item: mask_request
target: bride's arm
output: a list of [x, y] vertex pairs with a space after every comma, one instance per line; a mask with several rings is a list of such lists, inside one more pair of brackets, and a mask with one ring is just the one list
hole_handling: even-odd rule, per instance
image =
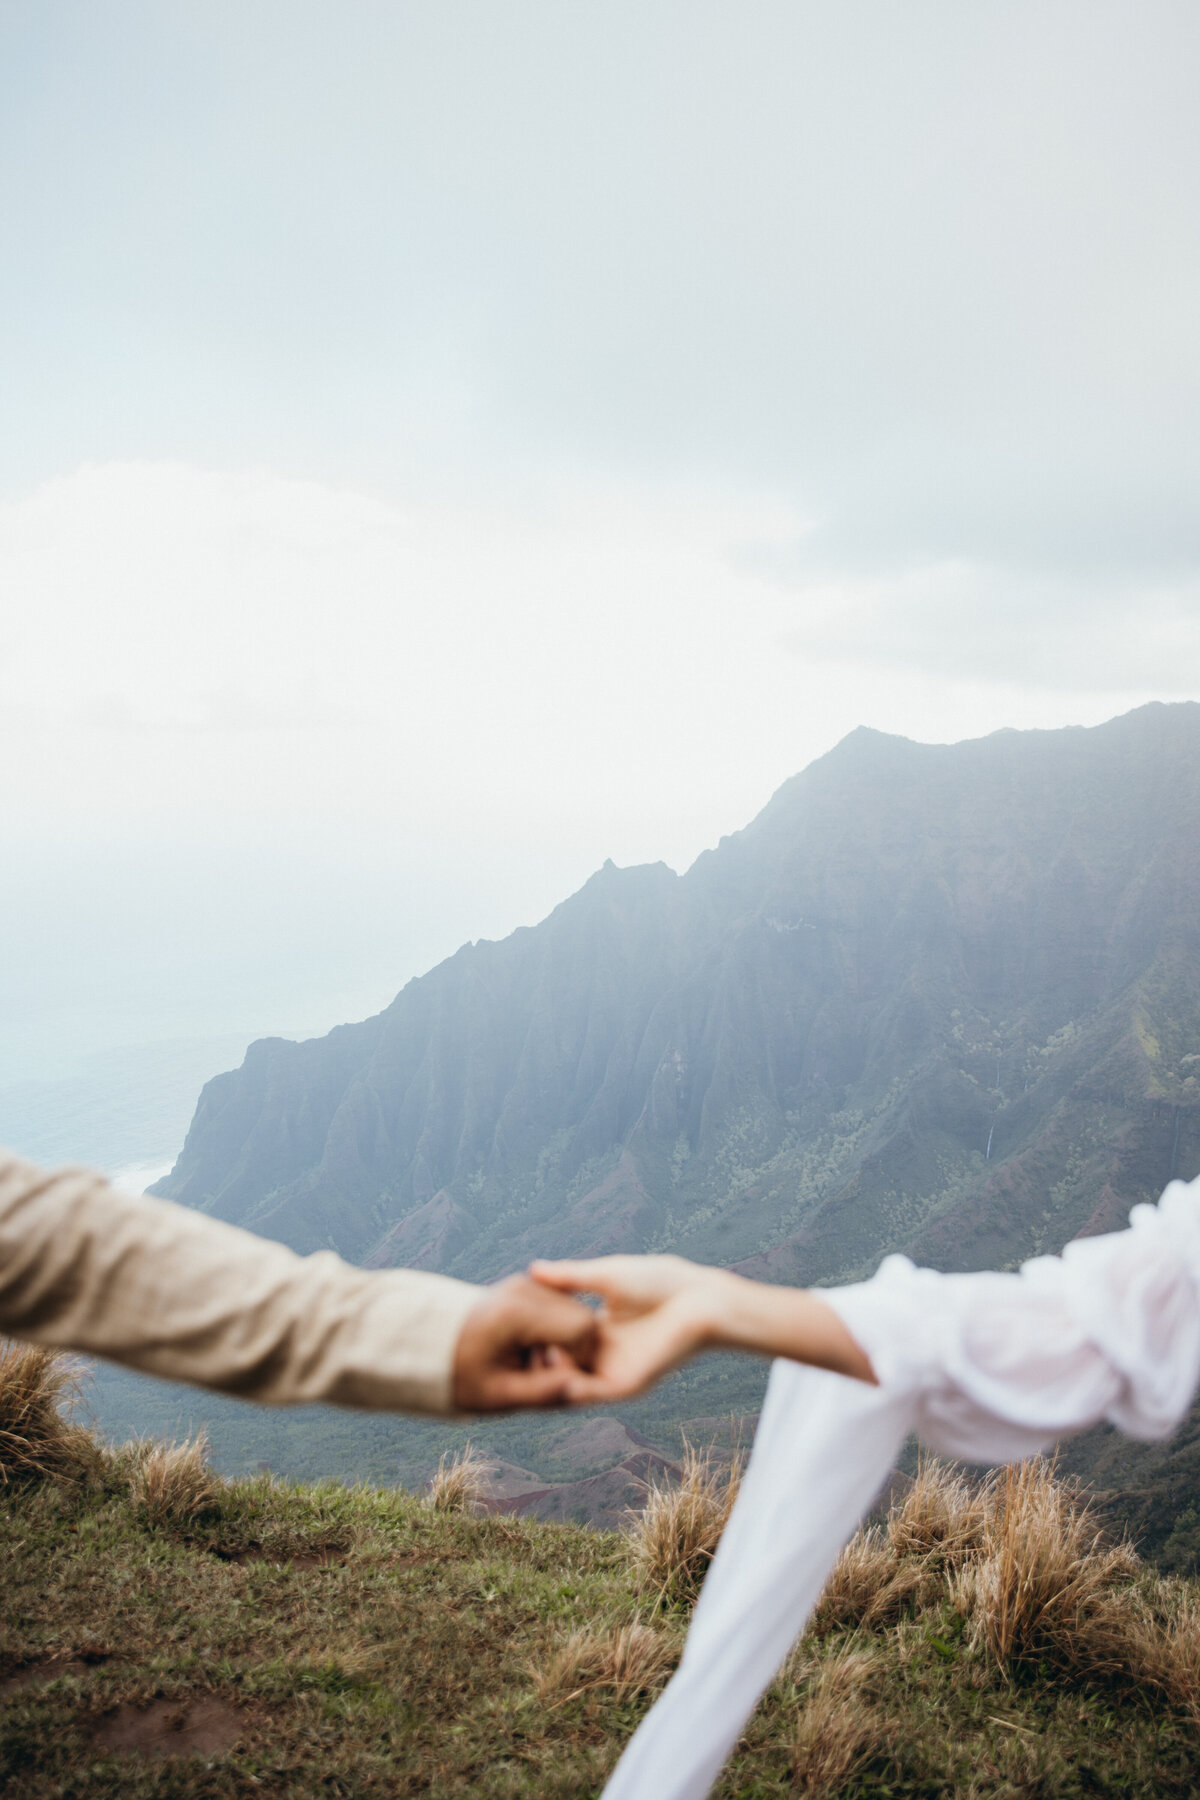
[[940, 1274], [892, 1255], [869, 1282], [815, 1293], [760, 1284], [672, 1257], [611, 1257], [587, 1262], [535, 1264], [530, 1272], [549, 1286], [600, 1294], [600, 1355], [592, 1374], [574, 1377], [567, 1396], [577, 1403], [633, 1396], [702, 1349], [737, 1349], [794, 1360], [880, 1383], [890, 1393], [912, 1396], [920, 1435], [937, 1451], [976, 1460], [1002, 1460], [1026, 1454], [1105, 1417], [1133, 1436], [1151, 1438], [1167, 1434], [1184, 1414], [1200, 1379], [1200, 1186], [1172, 1182], [1157, 1206], [1135, 1207], [1129, 1231], [1071, 1242], [1061, 1256], [1035, 1258], [1016, 1273]]
[[708, 1350], [732, 1350], [798, 1361], [874, 1383], [870, 1360], [836, 1311], [813, 1292], [764, 1284], [677, 1257], [661, 1256], [617, 1256], [581, 1261], [535, 1262], [529, 1270], [536, 1280], [563, 1292], [594, 1292], [605, 1302], [600, 1318], [600, 1348], [594, 1372], [573, 1375], [568, 1396], [575, 1403], [613, 1400], [637, 1394], [696, 1354]]

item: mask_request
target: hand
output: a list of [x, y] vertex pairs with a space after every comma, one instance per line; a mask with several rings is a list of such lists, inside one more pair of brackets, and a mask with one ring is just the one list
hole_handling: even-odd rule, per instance
[[605, 1303], [596, 1318], [597, 1338], [591, 1363], [567, 1372], [566, 1397], [573, 1405], [625, 1398], [638, 1394], [701, 1350], [720, 1348], [788, 1358], [871, 1383], [876, 1379], [868, 1357], [833, 1309], [812, 1292], [751, 1281], [724, 1270], [693, 1264], [677, 1256], [614, 1256], [587, 1261], [535, 1262], [529, 1270], [534, 1280], [565, 1292], [596, 1292]]
[[457, 1411], [478, 1413], [517, 1408], [554, 1406], [568, 1401], [570, 1380], [592, 1366], [597, 1338], [597, 1315], [577, 1300], [549, 1292], [525, 1275], [515, 1275], [487, 1289], [464, 1321], [455, 1350], [452, 1383], [452, 1400]]
[[581, 1261], [535, 1261], [528, 1272], [536, 1282], [568, 1293], [587, 1292], [598, 1294], [605, 1304], [593, 1318], [598, 1332], [590, 1365], [567, 1371], [566, 1398], [575, 1405], [630, 1397], [640, 1393], [720, 1337], [719, 1321], [729, 1311], [731, 1287], [739, 1278], [671, 1255], [638, 1256], [624, 1255]]

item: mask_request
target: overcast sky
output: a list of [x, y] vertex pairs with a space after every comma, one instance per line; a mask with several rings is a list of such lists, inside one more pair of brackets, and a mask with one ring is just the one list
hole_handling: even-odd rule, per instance
[[0, 382], [0, 807], [7, 826], [0, 904], [3, 1067], [148, 1035], [321, 1027], [371, 1009], [459, 942], [534, 921], [605, 859], [688, 862], [858, 723], [941, 741], [1013, 726], [1095, 723], [1150, 698], [1200, 698], [1200, 106], [1200, 7], [1179, 3], [746, 0], [321, 0], [4, 0], [0, 7]]

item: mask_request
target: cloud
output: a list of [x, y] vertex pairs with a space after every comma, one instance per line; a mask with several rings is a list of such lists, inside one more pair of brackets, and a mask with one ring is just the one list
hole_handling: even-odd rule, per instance
[[[5, 941], [17, 945], [1, 994], [23, 1059], [43, 1050], [245, 1025], [252, 1032], [363, 1014], [468, 937], [499, 935], [541, 916], [604, 861], [668, 860], [676, 868], [752, 817], [780, 783], [861, 723], [928, 741], [976, 736], [1004, 725], [1090, 724], [1172, 689], [1175, 669], [1131, 670], [1127, 690], [1079, 685], [1088, 673], [1109, 683], [1114, 665], [1058, 659], [1059, 688], [1020, 663], [1035, 617], [961, 568], [795, 589], [786, 557], [800, 526], [789, 508], [692, 488], [560, 477], [504, 499], [445, 499], [419, 487], [404, 500], [266, 471], [138, 462], [89, 466], [0, 506], [0, 799], [7, 873], [0, 902]], [[767, 579], [745, 546], [777, 547], [787, 577]], [[966, 592], [976, 610], [955, 641], [952, 622]]]
[[0, 294], [0, 340], [21, 348], [5, 375], [9, 483], [93, 461], [152, 458], [228, 467], [252, 462], [380, 489], [447, 462], [497, 477], [548, 466], [777, 496], [822, 523], [821, 561], [839, 577], [955, 564], [1084, 579], [1187, 578], [1200, 564], [1195, 494], [1200, 488], [1200, 241], [1194, 229], [1200, 126], [1194, 91], [1200, 11], [1163, 0], [1132, 9], [1116, 0], [1017, 0], [1000, 11], [943, 0], [699, 7], [687, 0], [565, 8], [551, 0], [331, 8], [322, 0], [169, 10], [99, 0], [66, 24], [57, 8], [30, 12], [9, 55], [3, 197], [21, 254]]
[[787, 507], [690, 488], [560, 477], [498, 502], [415, 494], [405, 501], [260, 470], [208, 471], [173, 462], [90, 466], [0, 506], [0, 730], [6, 742], [0, 796], [13, 812], [58, 823], [171, 815], [207, 832], [219, 818], [326, 825], [360, 818], [372, 830], [566, 835], [602, 856], [619, 850], [686, 861], [722, 831], [743, 823], [780, 781], [862, 722], [924, 738], [956, 738], [993, 725], [1089, 719], [1199, 687], [1195, 589], [1099, 590], [955, 562], [881, 575], [796, 574], [797, 520]]
[[793, 617], [779, 639], [788, 652], [949, 679], [1075, 694], [1127, 694], [1132, 686], [1171, 698], [1200, 693], [1200, 570], [1174, 579], [1109, 574], [1103, 579], [950, 560], [882, 573], [800, 573], [804, 560], [762, 545], [738, 548], [736, 561], [793, 596]]
[[[364, 815], [400, 822], [568, 816], [582, 805], [643, 816], [646, 797], [689, 780], [726, 794], [748, 776], [715, 752], [721, 733], [793, 737], [779, 675], [768, 668], [781, 610], [768, 589], [728, 567], [723, 550], [729, 539], [788, 528], [781, 509], [694, 493], [568, 481], [540, 489], [517, 507], [418, 498], [406, 503], [257, 470], [228, 473], [175, 464], [128, 463], [88, 467], [0, 507], [0, 587], [8, 598], [0, 634], [0, 715], [11, 801], [118, 814], [130, 807]], [[799, 751], [774, 743], [775, 766], [790, 767]]]

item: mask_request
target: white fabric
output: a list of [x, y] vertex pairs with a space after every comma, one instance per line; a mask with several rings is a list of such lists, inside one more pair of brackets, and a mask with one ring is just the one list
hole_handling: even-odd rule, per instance
[[1015, 1274], [940, 1275], [892, 1255], [870, 1282], [822, 1293], [866, 1351], [879, 1381], [878, 1388], [785, 1361], [775, 1362], [746, 1479], [697, 1605], [679, 1670], [626, 1749], [604, 1793], [604, 1800], [703, 1800], [750, 1713], [806, 1621], [834, 1562], [888, 1475], [900, 1445], [912, 1429], [936, 1452], [969, 1460], [999, 1462], [1037, 1453], [1065, 1434], [1107, 1419], [1131, 1435], [1150, 1439], [1167, 1434], [1184, 1414], [1200, 1379], [1200, 1183], [1169, 1185], [1157, 1207], [1135, 1207], [1129, 1231], [1073, 1242], [1060, 1257], [1037, 1257]]

